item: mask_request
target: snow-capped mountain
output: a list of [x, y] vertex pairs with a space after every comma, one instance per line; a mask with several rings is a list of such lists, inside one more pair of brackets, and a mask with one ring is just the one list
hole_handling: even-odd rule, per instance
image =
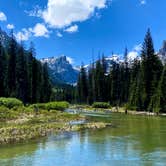
[[158, 55], [162, 62], [165, 63], [166, 63], [166, 40], [164, 40], [163, 43], [162, 47], [159, 51]]
[[10, 39], [10, 38], [6, 32], [2, 30], [1, 29], [0, 27], [0, 40], [3, 45], [7, 45], [7, 44]]
[[52, 79], [53, 83], [60, 83], [75, 84], [77, 82], [79, 71], [80, 70], [72, 66], [71, 62], [70, 64], [70, 59], [67, 57], [63, 55], [62, 56], [56, 57], [44, 58], [40, 60], [43, 63], [47, 63], [47, 64], [49, 68], [49, 72]]

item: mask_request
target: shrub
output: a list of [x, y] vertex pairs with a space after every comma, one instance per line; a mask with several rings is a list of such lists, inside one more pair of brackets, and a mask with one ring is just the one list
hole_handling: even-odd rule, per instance
[[16, 107], [23, 106], [23, 105], [22, 101], [19, 100], [15, 98], [7, 98], [1, 97], [0, 100], [0, 106], [4, 106], [10, 109], [14, 107]]
[[48, 110], [58, 110], [62, 111], [69, 107], [69, 103], [67, 102], [50, 102], [46, 104], [47, 111]]
[[109, 108], [110, 106], [110, 104], [105, 102], [97, 102], [93, 103], [92, 107], [95, 108]]
[[43, 103], [39, 103], [31, 105], [30, 108], [34, 108], [35, 106], [41, 110], [41, 109], [44, 110], [58, 110], [62, 111], [69, 107], [69, 103], [64, 101], [62, 102], [55, 102]]
[[0, 119], [1, 121], [6, 120], [10, 120], [18, 118], [19, 114], [18, 112], [11, 110], [8, 108], [4, 106], [0, 106]]

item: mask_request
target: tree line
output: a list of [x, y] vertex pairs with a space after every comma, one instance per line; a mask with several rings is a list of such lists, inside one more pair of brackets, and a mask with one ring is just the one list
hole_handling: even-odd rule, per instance
[[108, 73], [108, 67], [104, 56], [97, 61], [92, 63], [88, 72], [82, 64], [78, 80], [77, 89], [77, 102], [91, 104], [96, 101], [103, 102], [108, 102], [114, 106], [124, 106], [128, 109], [133, 109], [139, 111], [162, 112], [166, 112], [166, 63], [163, 64], [155, 52], [153, 42], [149, 28], [144, 40], [140, 57], [142, 60], [136, 59], [131, 63], [128, 62], [127, 57], [128, 53], [126, 48], [124, 55], [124, 62], [120, 63], [114, 62], [110, 68], [110, 70]]
[[47, 64], [43, 64], [35, 58], [35, 50], [33, 45], [32, 42], [29, 51], [25, 49], [23, 44], [18, 44], [15, 39], [12, 31], [8, 41], [4, 46], [2, 38], [0, 41], [0, 96], [7, 97], [15, 97], [21, 100], [25, 103], [29, 103], [46, 102], [50, 101], [50, 100], [52, 93], [52, 86], [49, 78]]

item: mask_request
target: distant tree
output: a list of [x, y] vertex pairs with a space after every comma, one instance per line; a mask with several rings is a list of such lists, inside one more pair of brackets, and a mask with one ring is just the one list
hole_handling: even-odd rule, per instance
[[48, 72], [48, 67], [46, 62], [43, 66], [43, 78], [42, 87], [42, 91], [41, 91], [43, 96], [42, 97], [42, 101], [45, 102], [49, 101], [50, 99], [52, 88], [49, 77]]
[[6, 76], [7, 72], [6, 74], [7, 67], [6, 62], [7, 64], [7, 58], [4, 47], [3, 48], [2, 44], [0, 40], [0, 96], [6, 96], [6, 90], [5, 92], [6, 87], [5, 89], [6, 84], [5, 86], [6, 82]]
[[7, 73], [7, 77], [8, 91], [8, 95], [12, 97], [15, 97], [16, 95], [16, 62], [17, 48], [17, 44], [14, 38], [13, 32], [11, 32], [11, 36], [8, 46], [8, 56], [9, 56], [8, 60]]
[[86, 70], [85, 69], [83, 65], [82, 64], [80, 71], [78, 82], [78, 92], [79, 102], [83, 103], [87, 103], [88, 93], [88, 87], [87, 82], [88, 84]]
[[20, 99], [25, 103], [27, 102], [27, 95], [28, 81], [27, 68], [26, 57], [25, 52], [22, 44], [18, 49], [16, 61], [16, 97]]

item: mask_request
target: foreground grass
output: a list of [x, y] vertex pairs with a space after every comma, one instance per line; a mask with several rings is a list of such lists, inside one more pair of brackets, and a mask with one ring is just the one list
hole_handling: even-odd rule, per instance
[[83, 116], [76, 114], [69, 114], [65, 112], [57, 110], [50, 109], [48, 110], [42, 109], [38, 109], [36, 113], [32, 106], [27, 107], [21, 106], [9, 109], [9, 108], [2, 106], [0, 108], [0, 144], [5, 144], [19, 142], [24, 142], [28, 140], [46, 136], [51, 133], [56, 133], [64, 131], [77, 131], [79, 130], [93, 128], [93, 129], [106, 127], [108, 124], [100, 122], [95, 123], [95, 122], [79, 124], [74, 125], [70, 122], [77, 121], [83, 121], [87, 119]]

